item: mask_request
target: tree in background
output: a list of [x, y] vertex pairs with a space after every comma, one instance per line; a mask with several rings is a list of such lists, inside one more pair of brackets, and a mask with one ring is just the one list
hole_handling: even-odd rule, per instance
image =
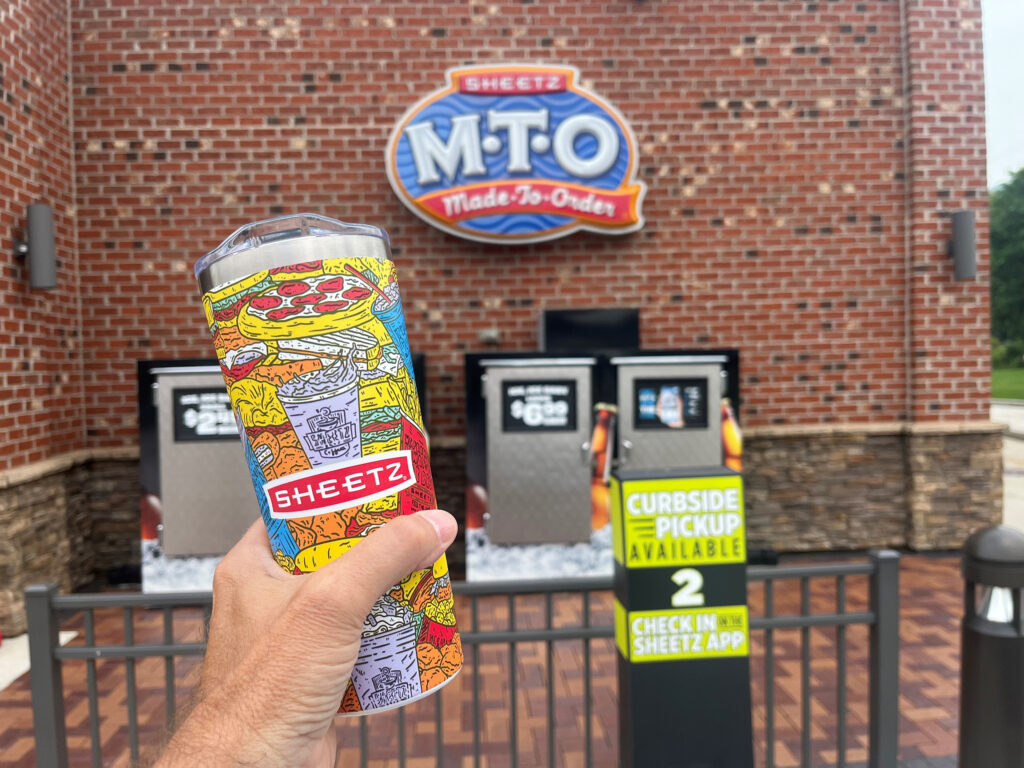
[[[1024, 168], [1014, 173], [1009, 181], [996, 189], [990, 196], [991, 299], [992, 325], [992, 336], [1003, 342], [1024, 340]], [[1009, 364], [1019, 364], [1019, 359]]]

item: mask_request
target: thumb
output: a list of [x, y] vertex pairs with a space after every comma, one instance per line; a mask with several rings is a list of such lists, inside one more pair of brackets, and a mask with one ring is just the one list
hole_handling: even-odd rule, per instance
[[394, 519], [372, 533], [335, 561], [307, 576], [308, 586], [320, 599], [333, 603], [336, 619], [361, 627], [376, 600], [390, 588], [414, 571], [430, 567], [444, 552], [454, 539], [457, 532], [457, 522], [449, 513], [439, 510], [425, 510]]

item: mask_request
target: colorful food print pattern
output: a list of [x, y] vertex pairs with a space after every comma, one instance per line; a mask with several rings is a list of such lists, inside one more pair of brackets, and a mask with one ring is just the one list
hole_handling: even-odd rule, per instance
[[[207, 292], [202, 300], [240, 431], [253, 483], [276, 561], [287, 571], [302, 575], [338, 557], [391, 518], [435, 506], [427, 445], [415, 385], [394, 265], [391, 261], [368, 258], [314, 261], [260, 272]], [[380, 598], [364, 625], [361, 651], [339, 711], [348, 713], [398, 706], [447, 682], [461, 667], [463, 656], [454, 616], [454, 603], [445, 556], [428, 569], [414, 573]]]

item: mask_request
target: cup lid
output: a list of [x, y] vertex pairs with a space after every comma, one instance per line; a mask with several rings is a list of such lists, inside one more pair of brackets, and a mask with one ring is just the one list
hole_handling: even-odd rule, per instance
[[[194, 266], [194, 272], [204, 292], [246, 276], [260, 270], [287, 266], [297, 263], [341, 256], [386, 259], [390, 256], [389, 239], [385, 230], [375, 226], [342, 222], [319, 214], [301, 213], [268, 219], [244, 225], [231, 234], [216, 248], [199, 259]], [[346, 238], [342, 244], [338, 238]]]

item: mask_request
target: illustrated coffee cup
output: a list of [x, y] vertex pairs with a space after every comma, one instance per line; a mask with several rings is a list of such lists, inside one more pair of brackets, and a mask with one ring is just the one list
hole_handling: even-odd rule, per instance
[[401, 353], [403, 361], [408, 370], [412, 372], [412, 362], [410, 354], [402, 305], [397, 284], [391, 284], [384, 289], [384, 295], [376, 297], [372, 306], [372, 311], [377, 318], [385, 327]]
[[364, 626], [360, 655], [353, 669], [351, 678], [357, 697], [373, 708], [391, 708], [421, 694], [422, 690], [417, 657], [417, 629], [411, 618], [409, 608], [400, 604], [395, 598], [386, 596], [375, 605]]
[[311, 465], [316, 466], [339, 459], [361, 456], [360, 444], [358, 375], [352, 360], [338, 360], [323, 368], [288, 380], [278, 388], [277, 395], [294, 430], [299, 437]]

